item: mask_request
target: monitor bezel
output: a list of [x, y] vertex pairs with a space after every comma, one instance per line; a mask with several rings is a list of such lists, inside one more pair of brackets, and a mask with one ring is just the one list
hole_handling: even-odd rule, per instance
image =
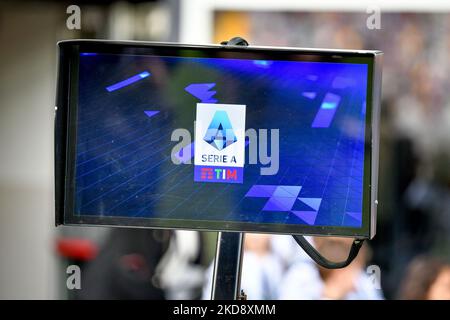
[[[321, 236], [339, 236], [359, 238], [372, 238], [375, 234], [377, 195], [379, 116], [379, 105], [381, 90], [381, 51], [312, 49], [299, 48], [223, 46], [219, 45], [187, 45], [170, 43], [94, 40], [71, 40], [59, 42], [59, 59], [55, 117], [55, 225], [75, 225], [148, 228], [178, 229], [204, 231], [252, 232], [261, 233], [314, 235]], [[307, 225], [220, 221], [192, 220], [81, 215], [74, 215], [74, 201], [76, 130], [79, 55], [82, 52], [121, 54], [196, 57], [216, 57], [243, 59], [310, 61], [348, 63], [362, 63], [368, 66], [365, 138], [365, 152], [364, 161], [362, 227], [358, 228], [331, 226], [313, 226]]]

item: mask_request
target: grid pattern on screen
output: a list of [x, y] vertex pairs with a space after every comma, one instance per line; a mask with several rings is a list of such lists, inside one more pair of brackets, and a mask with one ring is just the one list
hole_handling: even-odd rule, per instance
[[[102, 55], [80, 56], [80, 75], [77, 136], [75, 207], [76, 214], [88, 215], [210, 220], [360, 227], [362, 215], [365, 110], [367, 65], [303, 62], [167, 58]], [[196, 102], [243, 104], [247, 106], [247, 128], [280, 129], [280, 163], [277, 175], [265, 176], [260, 174], [261, 165], [244, 165], [244, 184], [218, 184], [193, 182], [193, 164], [174, 165], [171, 160], [172, 149], [176, 143], [170, 140], [172, 131], [177, 128], [188, 128], [192, 133]], [[187, 163], [189, 150], [193, 157], [192, 143], [177, 156]]]

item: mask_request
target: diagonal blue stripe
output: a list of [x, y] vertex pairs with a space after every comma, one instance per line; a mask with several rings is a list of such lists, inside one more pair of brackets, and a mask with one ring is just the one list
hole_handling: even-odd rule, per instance
[[134, 83], [150, 76], [150, 74], [147, 70], [136, 75], [124, 80], [110, 86], [106, 87], [106, 89], [108, 92], [112, 92]]

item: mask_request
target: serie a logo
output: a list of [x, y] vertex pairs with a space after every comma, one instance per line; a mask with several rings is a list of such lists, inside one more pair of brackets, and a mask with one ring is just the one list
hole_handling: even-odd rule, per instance
[[245, 139], [245, 105], [197, 104], [197, 111], [196, 134], [203, 138], [195, 143], [195, 160], [194, 181], [219, 182], [242, 183], [244, 162], [245, 147], [244, 143]]

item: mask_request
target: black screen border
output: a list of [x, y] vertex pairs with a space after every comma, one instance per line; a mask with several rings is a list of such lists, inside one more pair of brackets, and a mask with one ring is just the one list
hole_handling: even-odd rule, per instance
[[[381, 78], [381, 51], [361, 51], [289, 48], [220, 46], [185, 45], [168, 43], [131, 42], [119, 42], [102, 40], [71, 40], [58, 42], [59, 52], [59, 62], [55, 116], [55, 224], [147, 228], [179, 229], [205, 231], [254, 232], [261, 233], [314, 235], [323, 236], [342, 236], [360, 238], [371, 238], [375, 235], [377, 182], [379, 101]], [[191, 57], [278, 60], [368, 64], [364, 161], [362, 227], [358, 228], [331, 226], [318, 226], [287, 224], [173, 219], [74, 215], [75, 168], [78, 85], [78, 77], [79, 57], [81, 52], [112, 54], [170, 56], [179, 57]]]

